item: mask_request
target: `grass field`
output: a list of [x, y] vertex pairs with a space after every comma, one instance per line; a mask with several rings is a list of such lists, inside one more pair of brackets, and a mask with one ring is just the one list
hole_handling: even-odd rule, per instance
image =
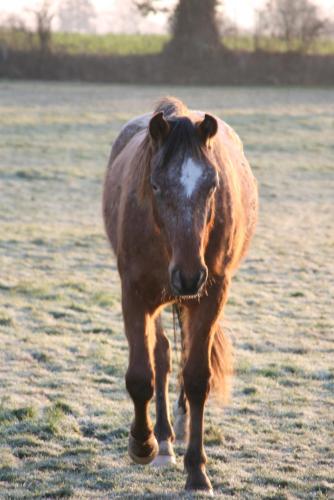
[[[113, 34], [99, 35], [59, 33], [55, 33], [53, 41], [55, 51], [64, 50], [74, 54], [76, 53], [103, 54], [117, 54], [121, 55], [132, 54], [144, 54], [157, 53], [161, 52], [164, 46], [171, 38], [167, 35], [139, 35]], [[242, 35], [236, 36], [227, 36], [222, 41], [226, 47], [232, 50], [254, 51], [254, 40], [252, 36]], [[318, 54], [334, 54], [334, 38], [324, 38], [316, 41], [313, 46], [309, 48], [309, 53]], [[259, 47], [270, 52], [286, 52], [286, 47], [284, 42], [278, 39], [269, 39], [263, 38], [257, 42]], [[299, 47], [298, 42], [295, 47]]]
[[[111, 33], [101, 35], [91, 34], [53, 32], [51, 46], [53, 52], [65, 52], [71, 54], [108, 55], [118, 55], [149, 54], [160, 53], [165, 45], [170, 39], [170, 35], [140, 34], [142, 35], [130, 34], [115, 34]], [[19, 32], [14, 33], [0, 28], [0, 47], [3, 42], [10, 47], [22, 50], [29, 50], [29, 48], [38, 47], [38, 41], [36, 36], [29, 33]], [[226, 47], [232, 50], [250, 51], [254, 51], [254, 40], [252, 36], [248, 35], [225, 36], [222, 41]], [[323, 38], [316, 41], [308, 52], [312, 54], [334, 54], [334, 38]], [[263, 38], [257, 41], [258, 47], [269, 52], [285, 52], [287, 48], [283, 40]], [[296, 50], [300, 46], [296, 40]]]
[[[334, 498], [333, 403], [334, 382], [333, 303], [334, 290], [333, 143], [334, 90], [311, 89], [219, 88], [178, 88], [0, 82], [0, 498], [180, 498], [184, 482], [182, 448], [178, 447], [177, 467], [159, 471], [130, 464], [126, 451], [128, 430], [133, 409], [124, 387], [127, 353], [120, 308], [120, 287], [114, 261], [104, 235], [100, 211], [101, 185], [111, 143], [123, 123], [134, 115], [150, 110], [154, 101], [163, 94], [176, 94], [194, 108], [210, 110], [233, 125], [244, 141], [245, 149], [259, 182], [261, 205], [258, 229], [251, 252], [234, 280], [224, 323], [234, 342], [236, 354], [236, 372], [232, 402], [224, 411], [211, 401], [206, 412], [206, 437], [209, 473], [218, 498], [276, 499], [311, 498]], [[176, 369], [172, 379], [172, 402], [176, 393]], [[172, 340], [171, 318], [164, 317]]]

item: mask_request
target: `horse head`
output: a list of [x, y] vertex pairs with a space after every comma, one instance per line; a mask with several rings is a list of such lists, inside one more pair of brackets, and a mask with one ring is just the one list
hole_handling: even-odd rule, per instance
[[205, 260], [205, 253], [214, 219], [215, 207], [215, 192], [218, 186], [218, 176], [210, 150], [211, 139], [216, 135], [218, 128], [217, 120], [207, 113], [202, 121], [194, 123], [187, 117], [179, 117], [165, 118], [162, 112], [158, 112], [150, 120], [149, 127], [152, 149], [149, 180], [153, 203], [153, 212], [156, 225], [164, 235], [170, 259], [169, 266], [169, 276], [172, 293], [176, 296], [196, 296], [203, 291], [208, 275], [208, 270]]

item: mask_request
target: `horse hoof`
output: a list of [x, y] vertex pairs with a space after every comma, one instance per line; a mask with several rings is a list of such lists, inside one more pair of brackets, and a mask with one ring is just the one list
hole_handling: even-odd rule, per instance
[[153, 466], [160, 467], [171, 465], [175, 465], [176, 463], [176, 458], [174, 453], [172, 444], [171, 442], [166, 440], [167, 441], [161, 441], [159, 444], [159, 454], [156, 456], [151, 465]]
[[182, 443], [187, 441], [188, 433], [189, 421], [189, 417], [188, 415], [182, 408], [175, 405], [174, 410], [174, 423], [173, 427], [175, 432], [176, 441], [178, 444], [182, 444]]
[[154, 459], [158, 453], [159, 449], [158, 443], [154, 435], [151, 436], [144, 442], [139, 441], [130, 434], [129, 438], [128, 449], [128, 453], [130, 457], [134, 462], [138, 464], [145, 465], [151, 463]]
[[186, 490], [206, 492], [209, 496], [213, 496], [213, 491], [211, 483], [205, 471], [201, 468], [199, 469], [188, 473], [188, 475], [185, 488]]

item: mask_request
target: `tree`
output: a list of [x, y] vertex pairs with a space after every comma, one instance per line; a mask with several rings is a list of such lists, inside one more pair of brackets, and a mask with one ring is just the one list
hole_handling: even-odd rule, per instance
[[135, 0], [134, 2], [141, 14], [145, 16], [150, 14], [153, 13], [155, 14], [159, 12], [167, 12], [170, 10], [166, 7], [161, 6], [160, 1], [161, 0]]
[[[171, 15], [171, 26], [172, 38], [165, 50], [176, 53], [180, 56], [185, 55], [201, 55], [203, 56], [214, 51], [219, 50], [222, 46], [216, 18], [216, 10], [220, 0], [179, 0]], [[162, 9], [166, 10], [158, 0], [137, 0], [136, 5], [144, 15], [151, 13], [157, 13]]]
[[221, 6], [219, 10], [217, 11], [216, 20], [220, 36], [221, 43], [224, 45], [224, 39], [227, 38], [234, 39], [235, 44], [240, 35], [240, 31], [236, 23], [232, 19], [228, 17], [224, 11]]
[[172, 24], [172, 40], [170, 45], [174, 50], [186, 52], [192, 51], [203, 54], [221, 47], [220, 38], [216, 20], [216, 14], [217, 0], [179, 0], [173, 15]]
[[51, 48], [52, 29], [51, 25], [54, 17], [54, 13], [52, 10], [52, 5], [51, 0], [44, 0], [37, 9], [31, 11], [35, 18], [36, 27], [36, 31], [38, 38], [39, 46], [41, 53], [46, 53], [50, 52]]
[[95, 30], [94, 22], [96, 17], [96, 12], [90, 0], [63, 0], [60, 4], [58, 12], [59, 24], [60, 30], [66, 32], [94, 32]]
[[325, 30], [327, 26], [327, 20], [322, 17], [317, 6], [310, 0], [268, 0], [264, 8], [258, 11], [257, 15], [255, 33], [255, 48], [261, 48], [262, 40], [266, 39], [267, 43], [275, 39], [283, 41], [286, 50], [290, 52], [295, 51], [304, 53], [308, 51], [314, 42]]
[[8, 14], [10, 15], [0, 17], [0, 44], [2, 52], [3, 57], [6, 58], [8, 47], [12, 48], [19, 50], [25, 49], [25, 50], [33, 48], [33, 34], [27, 25], [25, 20], [21, 16], [14, 14]]

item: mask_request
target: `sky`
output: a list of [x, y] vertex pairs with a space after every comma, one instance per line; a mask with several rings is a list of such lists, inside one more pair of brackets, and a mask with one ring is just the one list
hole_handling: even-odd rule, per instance
[[[132, 0], [91, 0], [97, 13], [97, 31], [100, 32], [112, 31], [117, 32], [123, 31], [128, 32], [149, 32], [153, 33], [166, 32], [167, 28], [166, 16], [162, 15], [150, 16], [146, 18], [139, 17], [133, 6]], [[264, 5], [267, 0], [224, 0], [224, 10], [228, 17], [235, 22], [242, 28], [251, 29], [254, 22], [254, 15], [256, 10]], [[20, 14], [26, 15], [27, 10], [34, 8], [40, 3], [40, 0], [0, 0], [0, 12]], [[334, 17], [334, 0], [313, 0], [323, 11], [327, 16]], [[175, 4], [175, 0], [162, 0], [167, 5], [171, 5]], [[57, 6], [62, 0], [53, 0], [54, 5]], [[54, 28], [58, 29], [55, 24]]]

